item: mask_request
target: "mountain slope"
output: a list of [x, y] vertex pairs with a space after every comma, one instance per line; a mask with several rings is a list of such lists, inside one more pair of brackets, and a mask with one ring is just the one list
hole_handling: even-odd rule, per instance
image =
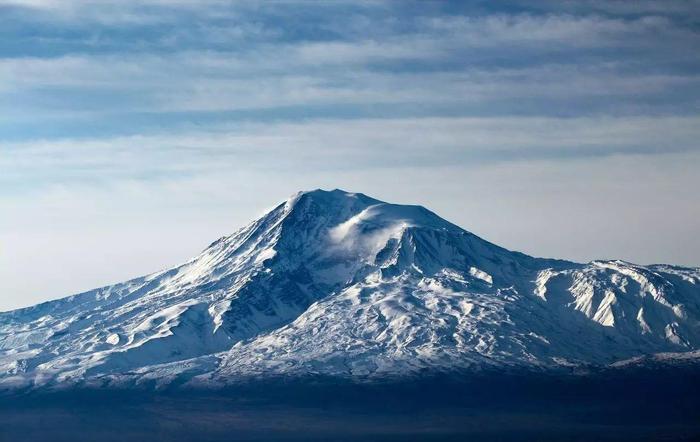
[[401, 376], [421, 371], [513, 366], [549, 368], [582, 364], [604, 365], [659, 352], [690, 352], [700, 347], [700, 269], [658, 265], [644, 267], [620, 261], [596, 261], [586, 264], [535, 258], [496, 246], [444, 220], [422, 207], [387, 204], [358, 193], [316, 191], [299, 193], [234, 234], [218, 240], [184, 265], [134, 280], [0, 315], [0, 385], [12, 386], [84, 383], [138, 383], [152, 380], [158, 383], [226, 384], [242, 377], [310, 373], [362, 377]]

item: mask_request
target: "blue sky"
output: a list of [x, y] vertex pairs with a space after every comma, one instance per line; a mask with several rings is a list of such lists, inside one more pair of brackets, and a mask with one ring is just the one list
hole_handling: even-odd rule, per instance
[[337, 1], [234, 2], [219, 0], [60, 0], [0, 0], [0, 310], [25, 305], [154, 271], [182, 261], [219, 236], [232, 231], [298, 189], [339, 187], [396, 202], [423, 204], [461, 226], [501, 245], [536, 255], [581, 260], [617, 257], [640, 263], [663, 262], [700, 266], [700, 180], [697, 173], [700, 160], [700, 1], [638, 1], [439, 2]]

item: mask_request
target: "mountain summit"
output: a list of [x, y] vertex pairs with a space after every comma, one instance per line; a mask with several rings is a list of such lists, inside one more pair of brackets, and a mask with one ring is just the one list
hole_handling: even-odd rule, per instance
[[389, 204], [358, 193], [318, 190], [298, 193], [237, 232], [214, 242], [199, 255], [183, 265], [126, 282], [26, 308], [0, 314], [0, 387], [59, 385], [130, 385], [153, 381], [158, 384], [223, 385], [245, 377], [314, 374], [367, 378], [406, 376], [427, 370], [447, 371], [493, 367], [523, 367], [549, 369], [582, 365], [609, 365], [623, 360], [662, 353], [689, 353], [700, 349], [700, 269], [663, 265], [641, 266], [619, 261], [596, 261], [586, 264], [532, 257], [496, 246], [448, 222], [423, 207]]

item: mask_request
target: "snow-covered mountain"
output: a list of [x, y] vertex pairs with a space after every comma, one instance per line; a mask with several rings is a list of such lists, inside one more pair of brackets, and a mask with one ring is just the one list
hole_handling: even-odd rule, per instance
[[696, 355], [700, 345], [700, 269], [663, 265], [640, 266], [620, 261], [595, 261], [587, 264], [536, 258], [498, 247], [446, 221], [423, 207], [388, 204], [358, 193], [318, 190], [299, 193], [233, 234], [217, 240], [195, 258], [180, 266], [122, 283], [0, 315], [0, 386], [107, 384], [129, 385], [152, 381], [160, 384], [221, 385], [252, 376], [317, 374], [362, 378], [408, 375], [426, 370], [454, 370], [490, 367], [524, 367], [548, 369], [578, 365], [605, 365], [661, 353]]

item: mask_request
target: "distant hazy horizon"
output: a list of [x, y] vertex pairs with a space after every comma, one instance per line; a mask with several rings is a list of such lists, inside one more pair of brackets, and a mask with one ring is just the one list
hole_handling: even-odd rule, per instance
[[423, 205], [442, 217], [500, 246], [534, 255], [580, 261], [618, 258], [633, 262], [700, 266], [700, 52], [700, 2], [536, 2], [397, 2], [383, 1], [318, 3], [306, 1], [259, 2], [189, 1], [0, 0], [0, 291], [0, 311], [26, 306], [147, 274], [185, 261], [222, 235], [229, 234], [299, 190], [340, 188], [395, 203]]

